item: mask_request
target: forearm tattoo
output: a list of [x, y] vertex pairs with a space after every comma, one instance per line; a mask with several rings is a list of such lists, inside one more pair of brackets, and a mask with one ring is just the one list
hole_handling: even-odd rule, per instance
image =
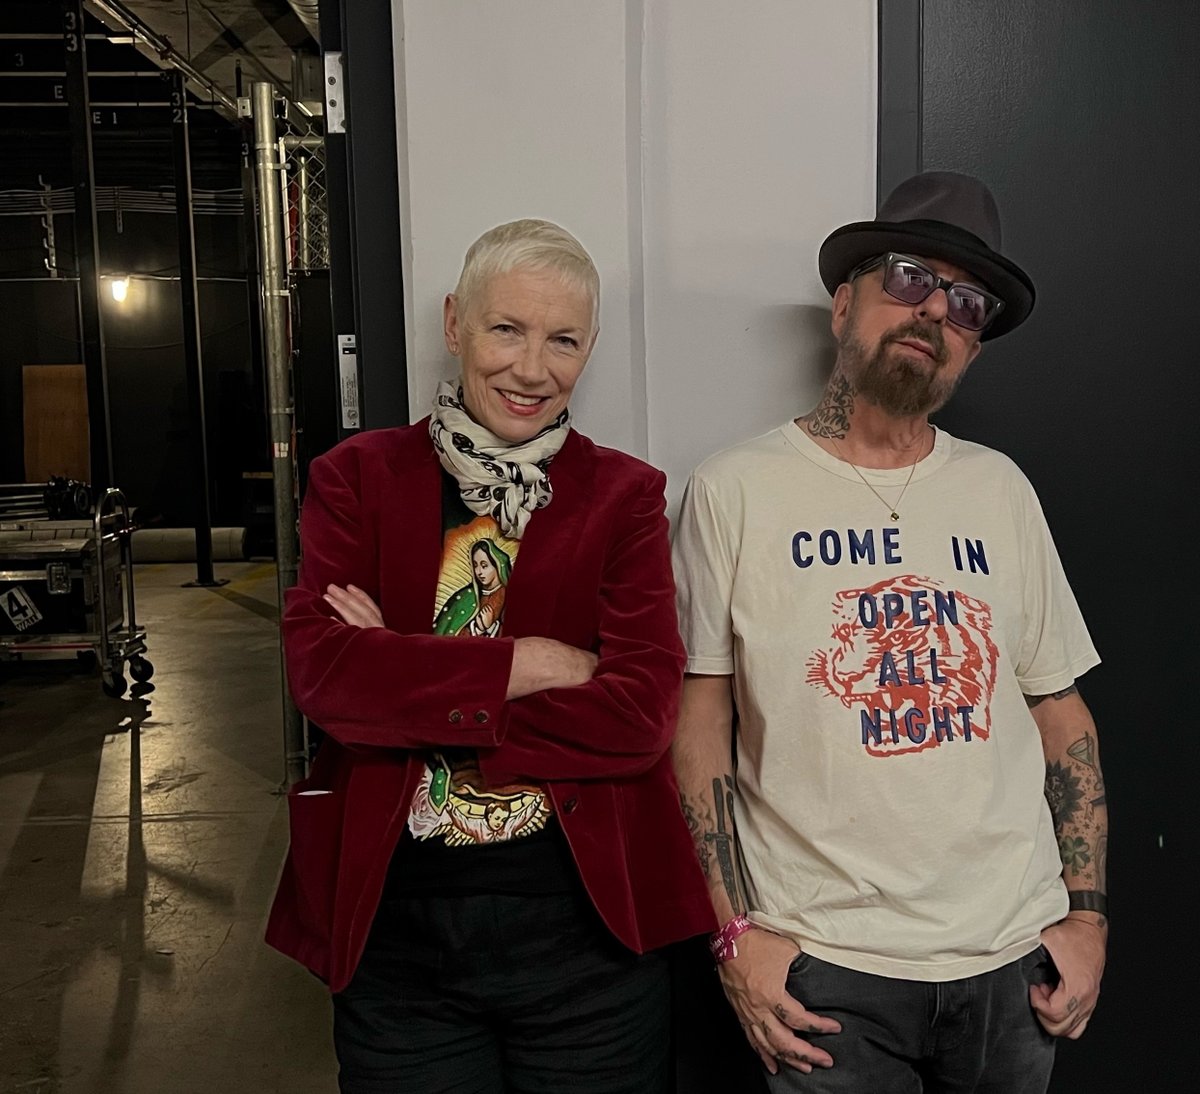
[[[1072, 742], [1062, 755], [1049, 759], [1046, 766], [1045, 795], [1052, 815], [1065, 879], [1082, 884], [1071, 888], [1083, 888], [1104, 895], [1107, 891], [1107, 813], [1105, 785], [1100, 765], [1096, 738], [1090, 731]], [[1077, 691], [1075, 686], [1047, 696], [1026, 696], [1027, 702], [1031, 708], [1048, 699], [1058, 700]]]
[[1033, 696], [1029, 695], [1024, 696], [1027, 706], [1032, 709], [1047, 699], [1061, 700], [1067, 696], [1078, 692], [1077, 686], [1073, 684], [1067, 688], [1050, 694]]
[[706, 877], [711, 875], [712, 847], [705, 837], [706, 832], [712, 828], [712, 811], [707, 811], [702, 803], [695, 803], [681, 792], [681, 807], [692, 838], [701, 867]]
[[681, 806], [691, 834], [702, 870], [708, 879], [713, 879], [715, 866], [735, 914], [744, 912], [747, 906], [740, 882], [733, 814], [733, 780], [731, 775], [713, 778], [711, 805], [708, 799], [696, 800], [681, 793]]
[[831, 377], [820, 402], [806, 417], [805, 421], [808, 432], [814, 436], [843, 438], [847, 435], [853, 410], [854, 388], [840, 371], [835, 371]]

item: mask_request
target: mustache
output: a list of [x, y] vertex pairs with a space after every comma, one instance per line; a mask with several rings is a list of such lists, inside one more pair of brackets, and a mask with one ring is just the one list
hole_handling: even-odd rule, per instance
[[883, 344], [898, 342], [906, 338], [915, 338], [924, 341], [933, 349], [935, 359], [938, 364], [945, 364], [947, 354], [943, 332], [941, 328], [935, 325], [923, 323], [917, 320], [912, 320], [890, 331], [883, 340]]

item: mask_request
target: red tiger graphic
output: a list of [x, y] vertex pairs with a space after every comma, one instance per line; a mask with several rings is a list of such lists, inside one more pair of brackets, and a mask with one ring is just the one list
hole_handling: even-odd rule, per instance
[[[959, 708], [970, 708], [970, 734], [982, 740], [990, 735], [990, 702], [996, 679], [998, 650], [991, 638], [991, 609], [986, 603], [961, 592], [943, 589], [930, 579], [909, 575], [884, 580], [870, 587], [840, 591], [833, 599], [832, 645], [815, 651], [808, 659], [806, 682], [838, 699], [846, 709], [864, 711], [885, 727], [878, 742], [864, 732], [864, 747], [869, 754], [881, 756], [919, 752], [944, 743], [933, 728], [932, 710], [951, 713], [956, 736], [962, 736]], [[904, 730], [904, 715], [915, 708], [922, 713], [928, 730], [920, 742], [914, 742]], [[900, 727], [899, 740], [894, 742], [889, 712], [894, 712]], [[915, 623], [914, 609], [927, 618]]]

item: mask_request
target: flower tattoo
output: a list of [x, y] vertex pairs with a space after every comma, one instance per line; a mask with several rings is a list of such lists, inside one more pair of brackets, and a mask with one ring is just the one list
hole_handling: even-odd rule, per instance
[[1083, 796], [1079, 778], [1060, 763], [1054, 762], [1047, 766], [1045, 793], [1055, 824], [1056, 831], [1061, 832], [1064, 826], [1073, 819]]

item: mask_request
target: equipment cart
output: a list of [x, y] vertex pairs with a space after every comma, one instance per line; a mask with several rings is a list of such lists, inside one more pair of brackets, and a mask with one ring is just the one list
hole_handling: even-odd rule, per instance
[[95, 656], [100, 665], [104, 693], [118, 698], [128, 690], [125, 667], [136, 682], [149, 682], [155, 668], [146, 657], [146, 632], [136, 621], [132, 551], [132, 530], [126, 498], [119, 489], [108, 489], [97, 501], [90, 523], [76, 520], [37, 520], [0, 524], [0, 660], [11, 660], [34, 654], [76, 654], [81, 657]]

